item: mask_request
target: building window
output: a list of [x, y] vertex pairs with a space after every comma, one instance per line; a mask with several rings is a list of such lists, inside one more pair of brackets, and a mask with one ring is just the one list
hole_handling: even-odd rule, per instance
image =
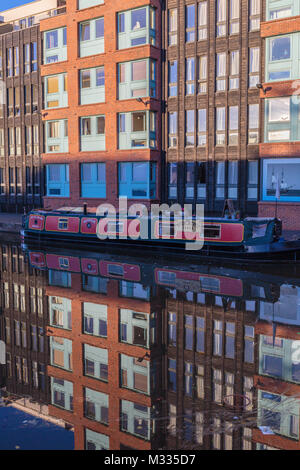
[[108, 351], [105, 349], [92, 346], [84, 344], [84, 375], [92, 377], [104, 381], [108, 381]]
[[58, 75], [49, 76], [44, 78], [44, 96], [45, 108], [68, 107], [68, 101], [67, 78], [67, 74], [60, 74]]
[[226, 85], [227, 63], [227, 53], [223, 52], [225, 53], [218, 53], [216, 56], [216, 91], [225, 91], [226, 89]]
[[249, 0], [249, 31], [256, 31], [260, 29], [260, 18], [261, 0]]
[[202, 109], [198, 109], [198, 146], [202, 147], [207, 145], [207, 112], [206, 108]]
[[233, 199], [237, 199], [238, 197], [238, 162], [236, 161], [229, 161], [228, 164], [228, 198]]
[[188, 146], [194, 146], [195, 142], [195, 114], [194, 110], [187, 110], [186, 113], [186, 120], [185, 129], [186, 133], [185, 140], [185, 145]]
[[239, 87], [239, 51], [232, 51], [230, 54], [230, 70], [229, 85], [229, 89], [231, 90], [240, 88]]
[[176, 364], [176, 360], [169, 358], [168, 361], [168, 389], [171, 391], [176, 392], [177, 388], [177, 383]]
[[176, 199], [177, 197], [177, 189], [178, 169], [178, 164], [176, 163], [169, 163], [168, 166], [168, 195], [169, 199]]
[[118, 64], [118, 96], [119, 100], [143, 97], [156, 97], [156, 61], [149, 59], [144, 59], [142, 60], [134, 61]]
[[262, 178], [262, 200], [267, 201], [276, 201], [276, 189], [279, 185], [280, 191], [280, 201], [292, 202], [300, 201], [300, 186], [298, 177], [300, 166], [300, 159], [296, 158], [281, 158], [277, 159], [263, 159]]
[[119, 163], [119, 196], [126, 196], [131, 199], [151, 199], [156, 197], [156, 163], [138, 162], [134, 162], [132, 163]]
[[[67, 60], [66, 32], [66, 28], [57, 28], [59, 29], [44, 32], [44, 64], [48, 64]], [[34, 51], [31, 51], [32, 55]]]
[[189, 5], [185, 7], [186, 14], [185, 18], [186, 36], [186, 42], [193, 42], [196, 40], [195, 29], [195, 5]]
[[239, 33], [239, 27], [240, 7], [240, 0], [230, 0], [230, 14], [229, 29], [229, 33], [230, 35]]
[[299, 13], [299, 8], [298, 4], [292, 1], [286, 2], [282, 2], [279, 0], [268, 0], [267, 3], [267, 9], [266, 16], [267, 20], [273, 20], [291, 17], [293, 16], [297, 16]]
[[69, 197], [69, 165], [61, 164], [51, 164], [46, 166], [46, 170], [47, 192], [47, 196], [55, 196], [59, 197], [63, 196], [65, 197]]
[[254, 361], [254, 327], [250, 326], [245, 326], [244, 329], [244, 361], [247, 363], [253, 363]]
[[104, 4], [104, 0], [78, 0], [78, 8], [79, 10], [92, 7], [93, 6]]
[[206, 162], [197, 162], [197, 165], [196, 172], [197, 170], [196, 179], [197, 199], [206, 199], [206, 186], [207, 178], [206, 176], [207, 166]]
[[225, 107], [217, 107], [216, 110], [216, 145], [225, 145], [225, 127], [226, 111]]
[[217, 4], [216, 9], [217, 7], [216, 30], [216, 36], [218, 37], [222, 37], [226, 36], [227, 32], [227, 0], [217, 0]]
[[169, 61], [168, 74], [168, 91], [169, 97], [172, 97], [177, 96], [177, 60], [173, 61]]
[[[235, 355], [235, 323], [231, 322], [226, 322], [225, 337], [225, 356], [228, 358], [234, 359]], [[226, 395], [233, 395], [233, 391], [232, 389], [232, 393], [228, 393], [228, 390], [226, 390]], [[226, 374], [226, 376], [229, 375], [233, 377], [234, 377], [233, 374]], [[231, 383], [233, 382], [228, 382]]]
[[119, 149], [144, 148], [156, 148], [157, 144], [156, 137], [156, 113], [151, 111], [136, 111], [138, 112], [126, 113], [119, 113]]
[[223, 322], [218, 320], [214, 320], [213, 325], [214, 325], [213, 334], [213, 355], [220, 356], [224, 355], [223, 354]]
[[193, 95], [195, 92], [195, 59], [192, 57], [186, 59], [186, 95]]
[[84, 57], [99, 54], [104, 53], [104, 18], [96, 18], [89, 21], [83, 22], [79, 24], [80, 34], [80, 57]]
[[234, 146], [238, 145], [239, 135], [239, 131], [238, 133], [239, 127], [239, 107], [237, 106], [229, 106], [229, 113], [228, 134], [228, 145], [230, 145]]
[[98, 198], [106, 198], [106, 163], [86, 163], [81, 165], [81, 197]]
[[299, 41], [299, 33], [295, 33], [288, 36], [279, 36], [266, 39], [266, 55], [267, 59], [266, 64], [266, 81], [286, 80], [299, 77], [295, 70], [295, 66], [297, 68], [298, 59], [294, 58], [296, 49]]
[[170, 112], [168, 115], [168, 144], [169, 148], [173, 148], [177, 147], [177, 112]]
[[248, 165], [247, 171], [248, 169], [247, 178], [247, 196], [248, 200], [257, 200], [258, 198], [258, 161], [248, 161]]
[[213, 369], [212, 380], [213, 378], [212, 391], [212, 400], [216, 403], [222, 404], [223, 390], [222, 371], [223, 370], [217, 369]]
[[207, 20], [208, 22], [207, 13], [207, 2], [206, 0], [202, 0], [198, 5], [198, 39], [199, 41], [207, 39]]
[[105, 116], [92, 116], [88, 117], [84, 117], [80, 118], [81, 128], [81, 151], [98, 151], [105, 150]]
[[12, 77], [13, 75], [13, 69], [14, 71], [13, 64], [13, 48], [10, 48], [6, 49], [6, 73], [7, 77]]
[[68, 120], [59, 120], [57, 121], [47, 121], [45, 125], [46, 130], [45, 137], [46, 153], [57, 153], [68, 152]]
[[24, 59], [23, 57], [24, 63], [24, 74], [30, 73], [31, 69], [30, 54], [30, 43], [28, 43], [24, 45], [23, 49], [23, 53]]
[[195, 163], [193, 162], [189, 162], [187, 163], [186, 164], [185, 183], [185, 197], [186, 199], [190, 199], [194, 198], [194, 194], [195, 174]]
[[216, 198], [219, 199], [224, 199], [225, 197], [225, 162], [216, 162]]
[[198, 69], [199, 67], [198, 74], [198, 92], [199, 94], [206, 93], [207, 91], [207, 56], [200, 56], [198, 59]]
[[249, 121], [248, 128], [248, 144], [258, 144], [259, 142], [259, 104], [250, 104], [248, 107], [248, 123]]
[[168, 13], [168, 42], [169, 46], [176, 45], [177, 43], [177, 9], [170, 9]]
[[274, 98], [265, 100], [265, 142], [284, 141], [292, 141], [299, 140], [298, 129], [298, 120], [299, 104], [291, 106], [292, 101], [291, 97], [286, 97]]
[[156, 41], [156, 14], [154, 9], [150, 6], [127, 11], [118, 14], [118, 48], [123, 49], [148, 44], [155, 45]]
[[260, 48], [258, 47], [253, 47], [249, 49], [249, 88], [254, 88], [259, 83], [260, 79]]
[[19, 47], [17, 46], [15, 47], [14, 48], [14, 75], [17, 76], [19, 75]]

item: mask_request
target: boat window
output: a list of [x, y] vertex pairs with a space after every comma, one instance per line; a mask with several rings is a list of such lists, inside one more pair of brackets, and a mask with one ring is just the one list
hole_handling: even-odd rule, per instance
[[166, 223], [160, 223], [159, 226], [159, 236], [174, 236], [175, 234], [175, 225], [174, 223], [170, 223], [164, 222]]
[[253, 225], [252, 234], [252, 238], [256, 238], [263, 237], [266, 235], [266, 232], [268, 224], [262, 224], [260, 225]]
[[124, 270], [123, 266], [118, 265], [114, 265], [110, 264], [108, 265], [107, 266], [107, 270], [108, 274], [118, 276], [123, 276], [124, 274]]
[[58, 226], [59, 229], [63, 230], [67, 230], [68, 228], [68, 221], [70, 220], [66, 219], [59, 219]]
[[219, 225], [211, 225], [205, 224], [204, 227], [204, 237], [207, 238], [220, 238], [221, 228], [221, 226]]
[[67, 258], [59, 258], [59, 264], [60, 268], [69, 268], [69, 259]]
[[200, 280], [200, 285], [202, 290], [213, 292], [219, 292], [220, 290], [220, 283], [219, 279], [215, 278], [200, 277], [199, 282]]
[[171, 283], [176, 281], [176, 273], [164, 271], [159, 271], [158, 274], [158, 278], [160, 282], [164, 282]]
[[112, 233], [123, 233], [124, 229], [124, 224], [122, 223], [118, 223], [114, 221], [110, 222], [108, 222], [107, 227], [107, 232]]

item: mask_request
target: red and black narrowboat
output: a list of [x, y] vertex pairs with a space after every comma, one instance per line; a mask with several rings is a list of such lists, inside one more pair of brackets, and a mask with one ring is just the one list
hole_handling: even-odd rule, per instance
[[[32, 268], [52, 272], [64, 272], [83, 276], [83, 285], [85, 276], [98, 277], [96, 278], [124, 281], [148, 287], [154, 287], [158, 286], [162, 289], [193, 293], [203, 293], [221, 296], [227, 299], [247, 299], [273, 302], [278, 300], [280, 290], [277, 286], [286, 281], [281, 277], [264, 274], [260, 277], [258, 272], [248, 272], [237, 269], [220, 268], [204, 264], [200, 265], [187, 265], [183, 263], [171, 262], [165, 264], [163, 258], [159, 258], [154, 265], [151, 259], [147, 260], [131, 256], [86, 251], [82, 252], [63, 248], [49, 248], [42, 250], [29, 246], [23, 245], [25, 256]], [[294, 284], [299, 285], [299, 280], [293, 279]]]
[[[168, 254], [197, 258], [202, 260], [211, 258], [237, 262], [295, 262], [300, 261], [300, 241], [287, 241], [281, 238], [282, 230], [281, 221], [276, 218], [249, 218], [241, 219], [205, 218], [203, 222], [204, 226], [204, 232], [198, 233], [194, 231], [197, 221], [195, 217], [189, 217], [188, 222], [189, 229], [183, 230], [176, 222], [176, 217], [159, 217], [153, 221], [150, 217], [146, 220], [149, 236], [146, 238], [141, 236], [141, 223], [145, 223], [145, 219], [139, 219], [133, 217], [118, 215], [114, 217], [100, 216], [93, 212], [69, 208], [63, 208], [54, 211], [34, 210], [24, 217], [23, 224], [22, 236], [26, 242], [31, 241], [50, 244], [79, 244], [81, 248], [94, 246], [98, 249], [109, 246], [134, 248], [135, 252], [149, 250], [153, 252], [157, 250], [168, 250]], [[202, 250], [187, 250], [185, 245], [204, 241]]]

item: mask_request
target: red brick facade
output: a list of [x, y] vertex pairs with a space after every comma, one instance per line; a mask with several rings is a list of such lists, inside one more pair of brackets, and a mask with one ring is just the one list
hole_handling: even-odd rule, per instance
[[[82, 10], [77, 10], [77, 0], [66, 0], [66, 14], [50, 18], [41, 22], [41, 32], [61, 27], [67, 27], [67, 38], [68, 60], [61, 62], [41, 66], [41, 76], [67, 72], [69, 89], [68, 94], [69, 104], [67, 108], [53, 109], [47, 109], [47, 115], [45, 120], [62, 119], [68, 119], [69, 152], [62, 154], [43, 154], [43, 164], [56, 163], [68, 163], [70, 171], [70, 198], [44, 197], [44, 208], [56, 208], [64, 205], [71, 206], [81, 206], [85, 201], [90, 206], [94, 207], [106, 201], [117, 205], [118, 193], [118, 181], [117, 162], [126, 161], [152, 161], [157, 163], [156, 170], [157, 191], [156, 198], [160, 200], [160, 149], [161, 145], [160, 124], [160, 100], [154, 98], [144, 99], [151, 102], [146, 106], [134, 99], [118, 101], [117, 96], [117, 64], [121, 62], [150, 57], [157, 60], [156, 96], [161, 97], [160, 46], [161, 41], [160, 22], [161, 9], [159, 0], [108, 0], [104, 4]], [[145, 45], [121, 50], [117, 50], [117, 12], [152, 4], [156, 9], [156, 47]], [[156, 111], [158, 116], [157, 133], [157, 150], [144, 149], [128, 150], [118, 150], [118, 130], [117, 113], [122, 112], [142, 111], [146, 109]], [[80, 165], [84, 162], [106, 162], [106, 199], [91, 199], [81, 198], [80, 191]], [[97, 152], [80, 152], [79, 117], [92, 115], [105, 115], [105, 130], [106, 150]], [[105, 102], [96, 104], [80, 105], [79, 69], [104, 66], [105, 70]], [[86, 57], [79, 58], [79, 23], [88, 20], [104, 16], [104, 33], [105, 53]], [[137, 202], [131, 199], [131, 203]]]
[[[74, 400], [72, 413], [49, 404], [49, 411], [50, 415], [64, 420], [74, 426], [75, 450], [85, 449], [85, 428], [108, 436], [110, 440], [110, 449], [119, 450], [121, 445], [140, 450], [151, 450], [151, 442], [136, 437], [120, 430], [120, 400], [127, 400], [150, 408], [153, 404], [153, 398], [144, 394], [120, 387], [120, 372], [119, 368], [120, 354], [139, 358], [144, 356], [145, 348], [119, 342], [119, 309], [123, 308], [146, 313], [150, 315], [152, 311], [159, 312], [161, 306], [150, 301], [148, 302], [136, 299], [124, 298], [119, 298], [119, 280], [109, 280], [107, 288], [107, 296], [98, 293], [84, 292], [81, 288], [81, 274], [72, 274], [72, 289], [48, 286], [46, 290], [46, 296], [59, 296], [69, 298], [72, 303], [72, 331], [49, 327], [46, 335], [66, 338], [72, 341], [72, 357], [73, 371], [68, 371], [48, 365], [48, 375], [57, 378], [73, 382], [73, 392]], [[101, 338], [89, 335], [83, 333], [82, 322], [83, 302], [107, 305], [107, 316], [109, 320], [107, 324], [107, 338]], [[108, 363], [108, 381], [104, 382], [84, 375], [83, 345], [85, 344], [109, 350]], [[107, 394], [109, 398], [109, 426], [84, 417], [84, 387]], [[153, 351], [147, 361], [153, 360]], [[157, 336], [161, 336], [161, 331]]]
[[[282, 221], [284, 230], [300, 230], [300, 204], [295, 202], [283, 202], [279, 200], [277, 203], [273, 202], [264, 202], [262, 201], [258, 203], [258, 215], [261, 217], [274, 217], [276, 213]], [[291, 158], [300, 156], [300, 141], [268, 143], [263, 140], [259, 147], [259, 155], [261, 159], [274, 158]], [[264, 99], [288, 96], [295, 94], [299, 94], [300, 80], [286, 80], [267, 83], [263, 83], [263, 88], [260, 92], [260, 97], [263, 101], [262, 110], [266, 109]], [[263, 22], [261, 25], [261, 37], [265, 39], [269, 37], [292, 33], [300, 30], [300, 16], [295, 17], [279, 19], [272, 21]], [[266, 47], [264, 47], [262, 58], [264, 65], [266, 52]], [[263, 64], [262, 69], [262, 77], [265, 77], [265, 67]], [[264, 129], [264, 122], [266, 115], [262, 121], [262, 129]]]

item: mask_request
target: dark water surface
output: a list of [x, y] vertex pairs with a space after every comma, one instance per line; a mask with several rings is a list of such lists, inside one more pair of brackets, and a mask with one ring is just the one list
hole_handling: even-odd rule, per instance
[[267, 270], [264, 266], [250, 270], [234, 267], [172, 262], [171, 255], [142, 258], [124, 250], [117, 253], [80, 251], [68, 248], [22, 247], [16, 243], [2, 241], [0, 247], [1, 286], [0, 401], [0, 449], [177, 449], [181, 450], [210, 449], [299, 449], [300, 345], [300, 268], [277, 267]]

